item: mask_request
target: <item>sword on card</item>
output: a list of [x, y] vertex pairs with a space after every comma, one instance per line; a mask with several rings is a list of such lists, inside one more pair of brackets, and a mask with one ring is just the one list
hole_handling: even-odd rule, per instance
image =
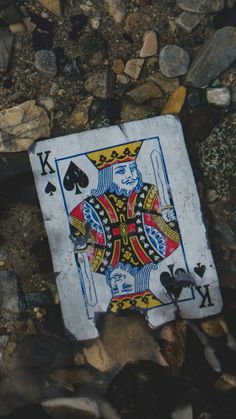
[[94, 314], [93, 312], [91, 313], [90, 307], [94, 307], [95, 306], [97, 302], [97, 298], [92, 274], [89, 263], [87, 254], [84, 252], [78, 252], [77, 255], [77, 259], [80, 267], [81, 273], [81, 278], [83, 289], [85, 296], [87, 304], [87, 308], [89, 312], [89, 314]]
[[169, 192], [164, 175], [163, 165], [161, 155], [157, 150], [153, 150], [151, 154], [151, 160], [153, 168], [155, 179], [156, 185], [158, 190], [161, 208], [166, 208], [171, 207], [170, 197], [169, 196]]

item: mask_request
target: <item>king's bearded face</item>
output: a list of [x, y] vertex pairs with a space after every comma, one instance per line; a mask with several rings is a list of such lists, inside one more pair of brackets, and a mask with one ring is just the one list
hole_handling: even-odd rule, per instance
[[124, 190], [127, 192], [131, 192], [138, 184], [139, 180], [139, 176], [137, 168], [136, 162], [132, 161], [133, 162], [129, 162], [117, 164], [113, 166], [113, 182], [119, 189]]

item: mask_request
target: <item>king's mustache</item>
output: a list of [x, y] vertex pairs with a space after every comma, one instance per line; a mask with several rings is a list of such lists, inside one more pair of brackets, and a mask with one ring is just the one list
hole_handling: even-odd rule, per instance
[[137, 180], [137, 178], [130, 178], [126, 179], [124, 179], [120, 182], [125, 185], [135, 183]]

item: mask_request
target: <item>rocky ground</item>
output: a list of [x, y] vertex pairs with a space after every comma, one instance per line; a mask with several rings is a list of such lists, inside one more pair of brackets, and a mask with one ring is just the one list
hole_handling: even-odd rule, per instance
[[[235, 204], [236, 172], [235, 168], [236, 106], [236, 2], [231, 0], [66, 0], [62, 3], [58, 0], [0, 0], [0, 297], [0, 415], [12, 417], [39, 415], [39, 417], [90, 417], [140, 419], [158, 418], [189, 419], [234, 418], [236, 382], [235, 360], [236, 264], [236, 213]], [[128, 121], [169, 113], [178, 115], [182, 123], [187, 147], [195, 177], [224, 300], [224, 314], [215, 318], [194, 323], [179, 321], [151, 332], [139, 314], [101, 320], [99, 340], [78, 344], [65, 335], [49, 248], [28, 158], [27, 150], [34, 140], [53, 137]], [[169, 365], [165, 369], [160, 351]]]

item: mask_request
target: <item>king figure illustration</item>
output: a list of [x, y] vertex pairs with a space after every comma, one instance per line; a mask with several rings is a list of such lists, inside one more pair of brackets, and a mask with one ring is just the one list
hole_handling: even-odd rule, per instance
[[138, 168], [136, 160], [142, 145], [142, 141], [137, 141], [89, 153], [85, 156], [98, 168], [98, 188], [91, 191], [91, 195], [78, 204], [70, 213], [70, 219], [71, 237], [74, 243], [78, 266], [80, 266], [79, 254], [86, 253], [90, 271], [103, 274], [111, 290], [111, 301], [108, 309], [113, 312], [131, 308], [141, 310], [148, 310], [162, 305], [161, 300], [150, 291], [149, 286], [150, 275], [153, 269], [157, 269], [159, 263], [173, 253], [178, 247], [180, 243], [180, 236], [174, 208], [169, 199], [168, 205], [164, 205], [156, 185], [144, 182], [142, 174]]

